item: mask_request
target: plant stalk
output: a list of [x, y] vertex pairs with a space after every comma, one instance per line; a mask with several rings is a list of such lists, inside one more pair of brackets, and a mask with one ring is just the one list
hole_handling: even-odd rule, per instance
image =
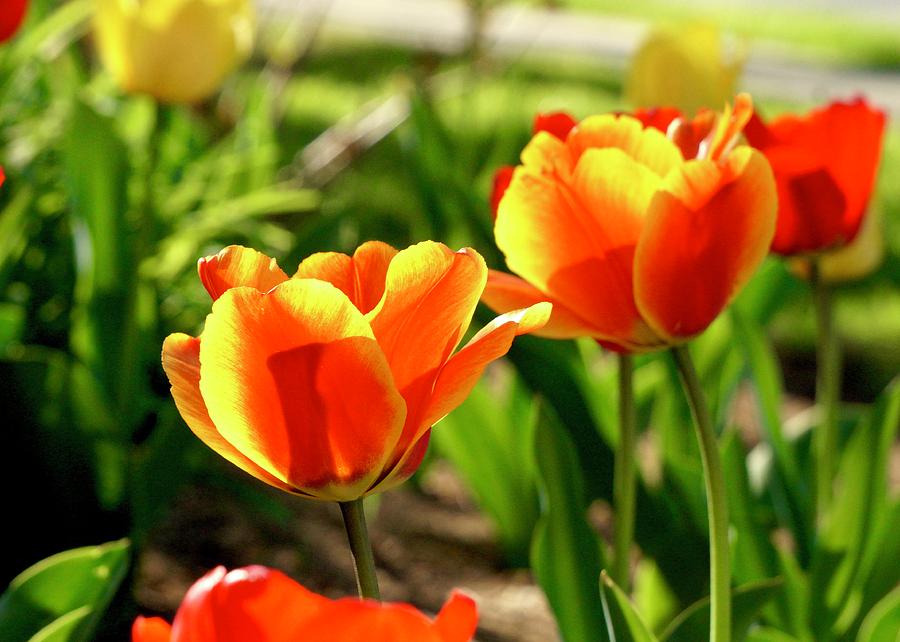
[[681, 345], [672, 349], [694, 420], [701, 453], [707, 497], [710, 543], [711, 608], [710, 642], [729, 642], [731, 635], [731, 615], [730, 558], [728, 536], [728, 515], [723, 471], [714, 427], [696, 371], [687, 346]]
[[618, 367], [619, 409], [619, 442], [615, 454], [613, 486], [614, 511], [615, 510], [612, 577], [623, 591], [628, 592], [630, 575], [630, 555], [634, 534], [636, 498], [636, 462], [635, 458], [636, 438], [636, 413], [633, 386], [633, 356], [620, 353]]
[[358, 591], [361, 598], [380, 600], [380, 592], [377, 579], [373, 554], [367, 530], [365, 515], [363, 505], [363, 498], [345, 502], [339, 502], [355, 566]]
[[821, 522], [830, 507], [835, 469], [835, 457], [838, 446], [838, 409], [840, 389], [840, 352], [837, 335], [835, 331], [831, 289], [822, 276], [818, 260], [812, 259], [810, 279], [813, 294], [817, 328], [816, 403], [819, 420], [818, 428], [813, 434], [815, 489], [817, 521]]

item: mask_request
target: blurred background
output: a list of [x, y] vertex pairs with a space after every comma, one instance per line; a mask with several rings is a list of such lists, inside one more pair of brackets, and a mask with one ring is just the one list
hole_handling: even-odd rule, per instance
[[[304, 256], [319, 250], [351, 251], [363, 241], [377, 238], [400, 248], [426, 238], [478, 249], [495, 269], [505, 265], [493, 242], [489, 198], [494, 170], [517, 161], [536, 113], [565, 110], [576, 117], [655, 104], [719, 108], [738, 91], [749, 91], [764, 117], [862, 95], [889, 115], [878, 185], [870, 207], [881, 227], [866, 235], [863, 274], [836, 287], [837, 322], [844, 348], [845, 423], [850, 427], [900, 370], [900, 136], [892, 121], [900, 112], [900, 4], [886, 0], [772, 1], [555, 0], [546, 2], [431, 0], [257, 0], [252, 53], [207, 98], [172, 104], [124, 88], [98, 54], [92, 16], [108, 0], [32, 0], [21, 31], [0, 47], [0, 162], [8, 178], [0, 190], [0, 370], [7, 541], [0, 563], [2, 585], [37, 560], [59, 551], [129, 536], [134, 563], [98, 634], [101, 640], [123, 639], [135, 613], [171, 615], [188, 585], [213, 565], [269, 564], [330, 595], [352, 594], [355, 584], [336, 508], [280, 495], [228, 466], [191, 435], [174, 408], [159, 358], [163, 337], [174, 331], [198, 334], [210, 305], [194, 269], [198, 258], [237, 242], [273, 255], [289, 275]], [[482, 614], [479, 641], [554, 641], [553, 589], [535, 582], [532, 536], [549, 518], [548, 489], [562, 488], [588, 511], [591, 536], [601, 543], [610, 530], [611, 449], [615, 444], [615, 363], [594, 344], [526, 339], [486, 377], [463, 407], [437, 427], [428, 460], [412, 483], [371, 503], [374, 543], [385, 596], [435, 611], [454, 585], [478, 596]], [[808, 286], [790, 265], [771, 257], [735, 306], [698, 343], [698, 358], [720, 428], [733, 437], [737, 476], [747, 479], [749, 520], [767, 542], [786, 532], [805, 569], [802, 525], [782, 526], [798, 509], [780, 504], [766, 472], [778, 458], [766, 438], [777, 423], [805, 466], [815, 370], [814, 325]], [[642, 443], [635, 598], [659, 627], [704, 593], [706, 536], [698, 457], [672, 366], [664, 357], [639, 359], [637, 381]], [[534, 443], [547, 429], [557, 436], [564, 480], [534, 458]], [[900, 453], [888, 441], [893, 499], [900, 488]], [[184, 46], [169, 63], [195, 65], [199, 50]], [[766, 576], [762, 570], [737, 570], [739, 580]]]

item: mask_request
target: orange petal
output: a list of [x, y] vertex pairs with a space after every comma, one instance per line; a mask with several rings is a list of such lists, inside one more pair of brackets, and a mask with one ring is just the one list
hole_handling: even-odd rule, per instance
[[478, 618], [477, 606], [473, 599], [458, 591], [454, 591], [451, 595], [438, 614], [434, 624], [437, 631], [443, 642], [469, 642], [473, 637], [476, 631]]
[[282, 480], [267, 472], [238, 450], [220, 434], [210, 418], [200, 390], [200, 350], [201, 340], [181, 333], [168, 335], [163, 344], [162, 365], [170, 382], [172, 394], [180, 414], [191, 430], [208, 446], [225, 459], [258, 479], [283, 490], [292, 491], [291, 487]]
[[387, 269], [397, 250], [385, 243], [377, 241], [369, 241], [358, 247], [352, 258], [344, 254], [332, 252], [313, 254], [302, 262], [293, 278], [314, 278], [330, 282], [346, 294], [361, 312], [366, 313], [372, 310], [380, 300], [384, 292]]
[[587, 150], [583, 155], [570, 182], [525, 171], [518, 171], [501, 205], [495, 227], [496, 242], [504, 253], [510, 269], [595, 328], [594, 336], [619, 342], [645, 343], [654, 339], [642, 324], [633, 299], [632, 284], [632, 258], [646, 212], [660, 181], [656, 175], [617, 148]]
[[653, 127], [645, 128], [639, 120], [627, 115], [606, 114], [587, 118], [570, 134], [566, 144], [570, 151], [573, 163], [577, 163], [582, 154], [589, 149], [598, 148], [619, 148], [633, 159], [660, 176], [664, 176], [683, 160], [679, 149], [666, 137], [664, 133]]
[[201, 374], [200, 387], [211, 417], [222, 436], [266, 471], [299, 489], [320, 498], [341, 501], [360, 497], [379, 474], [395, 445], [405, 418], [405, 405], [394, 384], [390, 370], [366, 320], [346, 296], [329, 283], [312, 279], [296, 279], [284, 283], [265, 294], [250, 288], [232, 288], [215, 303], [207, 321], [200, 352]]
[[425, 428], [430, 427], [462, 403], [467, 397], [488, 364], [507, 353], [515, 336], [531, 332], [544, 326], [550, 317], [552, 307], [550, 303], [542, 302], [528, 308], [511, 312], [496, 318], [476, 334], [467, 345], [452, 357], [441, 370], [436, 382], [423, 422]]
[[333, 603], [303, 629], [301, 639], [305, 642], [358, 642], [362, 640], [369, 642], [443, 642], [432, 624], [425, 616], [409, 605], [403, 604], [390, 604], [352, 598], [344, 598]]
[[247, 642], [253, 640], [301, 640], [307, 624], [332, 602], [328, 599], [311, 592], [279, 571], [260, 566], [250, 566], [226, 572], [225, 568], [220, 566], [208, 573], [190, 588], [180, 607], [173, 626], [172, 642], [196, 642], [201, 641], [232, 642]]
[[214, 301], [231, 288], [243, 286], [252, 287], [264, 292], [286, 280], [287, 276], [278, 266], [275, 260], [253, 249], [233, 245], [225, 248], [216, 255], [201, 258], [198, 263], [198, 272], [204, 286]]
[[487, 269], [481, 256], [471, 248], [455, 252], [441, 244], [428, 241], [400, 251], [391, 262], [387, 272], [384, 297], [368, 315], [373, 331], [389, 363], [396, 385], [406, 401], [408, 410], [407, 421], [392, 462], [396, 462], [420, 434], [421, 418], [439, 368], [447, 361], [468, 327], [487, 278]]
[[774, 231], [777, 202], [774, 181], [769, 165], [761, 153], [742, 146], [730, 154], [723, 166], [707, 161], [690, 161], [667, 179], [665, 188], [654, 200], [635, 255], [635, 295], [642, 314], [652, 328], [662, 336], [678, 339], [689, 338], [706, 328], [750, 278], [767, 253]]
[[170, 642], [171, 638], [171, 625], [160, 617], [147, 618], [138, 616], [132, 626], [132, 642]]
[[551, 317], [545, 326], [534, 331], [535, 335], [548, 338], [563, 339], [594, 336], [597, 332], [596, 328], [587, 321], [579, 317], [561, 303], [553, 299], [519, 277], [494, 270], [489, 270], [487, 284], [481, 299], [491, 309], [500, 314], [528, 307], [548, 300], [553, 306]]

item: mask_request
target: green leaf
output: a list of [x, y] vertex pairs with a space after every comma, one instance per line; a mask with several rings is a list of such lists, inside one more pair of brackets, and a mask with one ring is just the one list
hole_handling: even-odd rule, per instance
[[575, 450], [570, 438], [552, 414], [545, 407], [535, 433], [535, 452], [538, 469], [542, 514], [534, 535], [531, 552], [532, 567], [538, 582], [544, 591], [553, 610], [563, 638], [567, 642], [605, 642], [609, 641], [604, 628], [598, 580], [602, 566], [599, 538], [587, 523], [586, 516], [587, 505]]
[[747, 637], [745, 642], [800, 642], [799, 639], [781, 631], [775, 629], [764, 627], [760, 627], [750, 632]]
[[81, 548], [60, 553], [35, 564], [15, 578], [0, 599], [0, 640], [26, 640], [34, 636], [36, 640], [83, 642], [92, 639], [92, 634], [128, 569], [130, 558], [130, 545], [126, 539], [98, 546]]
[[601, 576], [600, 590], [608, 636], [611, 642], [657, 642], [657, 638], [652, 634], [627, 596], [604, 571]]
[[862, 624], [856, 642], [900, 642], [900, 586], [882, 599], [868, 614]]
[[449, 459], [473, 493], [479, 505], [493, 521], [509, 562], [514, 565], [527, 566], [531, 539], [539, 514], [539, 508], [531, 444], [537, 418], [537, 404], [513, 371], [495, 368], [472, 392], [467, 400], [436, 426], [432, 433], [432, 440], [439, 452]]
[[826, 516], [812, 565], [811, 584], [820, 589], [813, 592], [812, 621], [820, 638], [843, 634], [856, 618], [870, 568], [863, 565], [865, 554], [879, 528], [879, 523], [887, 517], [887, 476], [889, 452], [900, 427], [900, 379], [888, 386], [868, 415], [856, 426], [842, 451], [836, 482], [836, 495], [830, 513]]
[[[759, 612], [781, 589], [783, 582], [778, 578], [743, 584], [732, 591], [732, 641], [739, 642], [744, 640], [750, 627], [756, 619]], [[709, 606], [710, 600], [706, 597], [694, 603], [675, 618], [660, 637], [660, 642], [694, 642], [708, 638], [710, 622]]]

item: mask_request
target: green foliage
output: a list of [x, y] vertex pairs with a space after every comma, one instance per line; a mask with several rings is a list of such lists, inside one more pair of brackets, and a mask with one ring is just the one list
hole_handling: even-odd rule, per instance
[[537, 426], [534, 444], [541, 495], [541, 516], [534, 534], [531, 553], [531, 563], [537, 579], [547, 596], [565, 642], [598, 642], [610, 640], [604, 629], [600, 597], [597, 582], [603, 564], [599, 539], [586, 520], [587, 503], [580, 477], [577, 473], [578, 461], [571, 439], [549, 410], [545, 409]]
[[57, 554], [34, 565], [15, 578], [0, 599], [0, 638], [7, 640], [29, 640], [33, 642], [85, 642], [91, 640], [104, 612], [126, 574], [130, 559], [130, 546], [126, 539], [98, 546], [80, 548]]
[[605, 572], [601, 576], [601, 583], [600, 587], [605, 621], [609, 639], [613, 642], [657, 642], [657, 638], [651, 632], [627, 596], [613, 581]]

